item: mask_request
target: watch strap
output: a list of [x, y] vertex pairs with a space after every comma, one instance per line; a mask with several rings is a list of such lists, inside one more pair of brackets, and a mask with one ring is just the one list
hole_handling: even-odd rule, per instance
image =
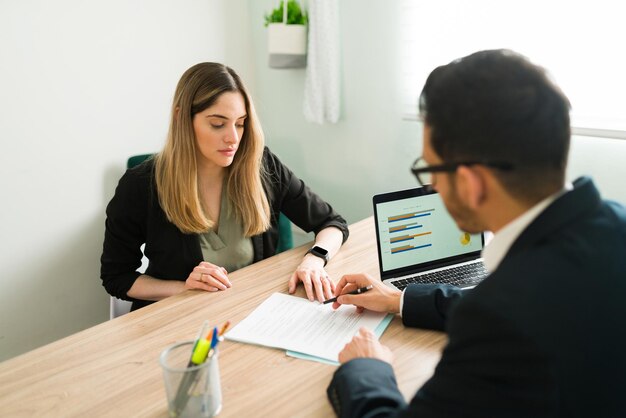
[[[316, 246], [314, 246], [308, 250], [306, 254], [311, 254], [324, 260], [324, 267], [326, 266], [329, 260], [328, 253], [328, 251], [320, 247]], [[323, 251], [325, 251], [325, 253], [318, 251], [318, 248]]]

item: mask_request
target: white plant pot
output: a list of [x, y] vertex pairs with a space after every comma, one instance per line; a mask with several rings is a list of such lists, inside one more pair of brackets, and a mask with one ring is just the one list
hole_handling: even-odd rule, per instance
[[306, 67], [307, 42], [307, 27], [304, 25], [289, 25], [281, 23], [270, 23], [268, 26], [268, 40], [269, 66], [273, 68], [302, 68]]

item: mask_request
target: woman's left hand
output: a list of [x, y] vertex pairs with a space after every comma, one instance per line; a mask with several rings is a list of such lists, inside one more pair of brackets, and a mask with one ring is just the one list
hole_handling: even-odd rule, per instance
[[335, 284], [330, 278], [324, 268], [324, 260], [312, 255], [308, 254], [303, 260], [291, 277], [288, 283], [288, 288], [290, 295], [295, 292], [298, 282], [302, 282], [304, 286], [308, 300], [313, 301], [316, 297], [320, 302], [332, 298], [335, 288]]

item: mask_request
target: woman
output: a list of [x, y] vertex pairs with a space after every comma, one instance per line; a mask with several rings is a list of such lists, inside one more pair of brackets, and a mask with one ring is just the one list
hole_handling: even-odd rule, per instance
[[[111, 295], [133, 301], [133, 310], [188, 289], [223, 292], [232, 286], [228, 273], [275, 254], [279, 211], [303, 229], [316, 232], [315, 245], [305, 256], [288, 283], [289, 292], [294, 293], [298, 282], [303, 282], [309, 300], [331, 298], [335, 287], [324, 269], [327, 260], [335, 254], [349, 235], [345, 220], [300, 180], [264, 146], [264, 137], [251, 100], [240, 78], [232, 69], [217, 63], [201, 63], [190, 68], [183, 75], [176, 88], [169, 131], [164, 149], [152, 159], [128, 170], [122, 177], [108, 206], [101, 269], [102, 283]], [[144, 275], [136, 271], [141, 265], [141, 244], [149, 263]]]

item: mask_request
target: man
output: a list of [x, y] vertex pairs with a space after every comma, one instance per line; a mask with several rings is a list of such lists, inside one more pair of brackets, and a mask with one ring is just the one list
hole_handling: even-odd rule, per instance
[[620, 205], [603, 201], [589, 177], [565, 185], [565, 172], [570, 137], [569, 102], [542, 70], [519, 55], [503, 49], [476, 53], [433, 70], [424, 87], [420, 99], [420, 112], [424, 117], [423, 157], [412, 168], [421, 184], [432, 183], [460, 228], [471, 233], [490, 230], [496, 234], [482, 255], [491, 274], [477, 287], [462, 294], [453, 288], [439, 285], [411, 285], [402, 294], [365, 275], [345, 275], [338, 284], [334, 295], [341, 295], [362, 286], [372, 285], [374, 290], [358, 295], [342, 295], [334, 305], [353, 304], [365, 309], [401, 313], [404, 325], [445, 330], [450, 338], [433, 375], [407, 404], [398, 390], [391, 364], [393, 355], [368, 330], [361, 330], [339, 355], [342, 365], [336, 372], [327, 392], [338, 416], [495, 417], [626, 417], [626, 210]]

